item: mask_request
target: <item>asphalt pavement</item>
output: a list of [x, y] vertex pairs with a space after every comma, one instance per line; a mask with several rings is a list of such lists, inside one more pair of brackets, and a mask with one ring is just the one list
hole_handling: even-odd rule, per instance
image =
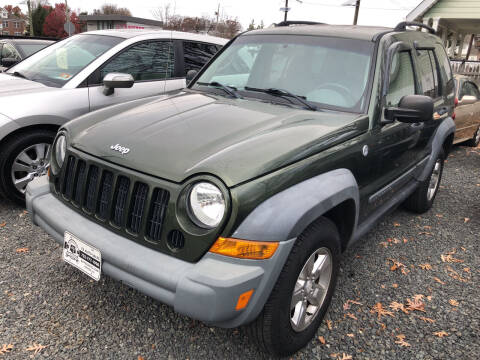
[[[456, 146], [446, 164], [442, 184], [433, 209], [421, 216], [399, 209], [385, 218], [357, 244], [343, 255], [336, 293], [325, 320], [313, 341], [304, 349], [291, 358], [300, 359], [478, 359], [480, 352], [480, 150]], [[223, 329], [211, 327], [177, 314], [169, 307], [104, 276], [98, 284], [61, 260], [61, 248], [40, 228], [33, 226], [25, 210], [0, 199], [0, 359], [50, 358], [55, 359], [225, 359], [252, 359], [265, 357], [249, 340], [242, 329]]]

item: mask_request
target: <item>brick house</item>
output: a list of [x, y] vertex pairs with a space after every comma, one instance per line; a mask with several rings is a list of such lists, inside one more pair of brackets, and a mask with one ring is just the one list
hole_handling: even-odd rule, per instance
[[4, 8], [0, 8], [0, 35], [12, 35], [21, 36], [25, 34], [26, 21], [23, 19], [13, 14], [9, 14]]

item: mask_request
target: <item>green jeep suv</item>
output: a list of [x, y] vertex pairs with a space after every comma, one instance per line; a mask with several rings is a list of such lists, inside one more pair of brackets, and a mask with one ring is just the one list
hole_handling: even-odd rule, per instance
[[[371, 27], [284, 23], [273, 28], [247, 32], [236, 37], [202, 69], [185, 89], [169, 96], [137, 100], [106, 108], [70, 121], [59, 130], [53, 147], [49, 177], [41, 177], [28, 186], [26, 200], [34, 223], [45, 229], [62, 246], [64, 260], [97, 280], [105, 273], [197, 320], [221, 327], [246, 326], [261, 348], [275, 355], [290, 355], [307, 344], [317, 331], [330, 303], [338, 274], [340, 254], [361, 237], [385, 214], [401, 204], [415, 212], [425, 212], [431, 207], [440, 184], [444, 162], [453, 141], [454, 84], [450, 65], [440, 39], [426, 25], [401, 23], [394, 29]], [[409, 31], [411, 25], [422, 27], [424, 31]], [[72, 243], [78, 256], [69, 253]]]

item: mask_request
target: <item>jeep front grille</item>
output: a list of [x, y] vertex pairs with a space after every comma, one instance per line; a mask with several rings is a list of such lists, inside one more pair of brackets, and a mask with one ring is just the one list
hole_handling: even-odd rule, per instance
[[150, 241], [157, 242], [161, 239], [164, 221], [170, 196], [168, 191], [157, 187], [150, 189], [148, 185], [142, 182], [133, 180], [123, 174], [118, 174], [93, 164], [88, 164], [84, 161], [76, 158], [75, 156], [69, 155], [60, 184], [62, 184], [60, 192], [65, 201], [70, 202], [84, 213], [95, 217], [95, 219], [114, 229], [126, 232], [130, 235], [137, 236], [142, 235]]

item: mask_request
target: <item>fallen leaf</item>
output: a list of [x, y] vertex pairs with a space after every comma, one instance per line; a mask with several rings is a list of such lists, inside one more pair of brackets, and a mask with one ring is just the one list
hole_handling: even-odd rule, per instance
[[447, 274], [454, 279], [461, 282], [467, 282], [468, 280], [464, 278], [457, 272], [452, 268], [449, 266], [447, 266]]
[[449, 302], [450, 305], [457, 307], [459, 306], [459, 302], [458, 301], [454, 299], [450, 299]]
[[435, 216], [439, 218], [443, 218], [443, 215], [441, 214], [436, 214]]
[[323, 336], [319, 336], [318, 338], [321, 343], [321, 344], [325, 345], [326, 343], [326, 341], [324, 337]]
[[375, 304], [370, 311], [372, 313], [376, 313], [378, 314], [378, 318], [380, 321], [381, 317], [382, 316], [389, 316], [394, 317], [396, 316], [392, 312], [385, 309], [383, 307], [382, 303], [379, 302]]
[[343, 353], [341, 359], [340, 357], [337, 359], [342, 360], [353, 360], [352, 356], [347, 354]]
[[26, 248], [20, 248], [16, 249], [16, 252], [19, 253], [25, 253], [29, 251], [29, 248], [25, 247]]
[[0, 355], [1, 355], [11, 352], [12, 348], [13, 350], [13, 345], [11, 344], [3, 344], [1, 348], [0, 349]]
[[425, 296], [421, 294], [417, 294], [413, 296], [413, 298], [415, 301], [419, 301], [423, 299], [424, 297]]
[[137, 360], [145, 360], [143, 356], [139, 355], [138, 356]]
[[435, 320], [433, 319], [421, 316], [418, 318], [427, 323], [435, 323]]
[[380, 242], [379, 244], [383, 246], [385, 248], [387, 248], [389, 246], [388, 242]]
[[453, 254], [447, 253], [449, 254], [443, 255], [445, 254], [441, 254], [441, 258], [443, 262], [454, 263], [463, 263], [464, 261], [465, 260], [458, 259], [453, 257]]
[[466, 217], [465, 219], [464, 217], [464, 223], [466, 223], [470, 221], [470, 218]]
[[437, 277], [434, 277], [434, 280], [439, 283], [443, 285], [445, 285], [445, 282], [444, 282]]
[[420, 264], [417, 266], [424, 270], [431, 270], [432, 268], [432, 266], [428, 263], [424, 263], [426, 264]]
[[392, 286], [394, 288], [398, 288], [399, 285], [397, 283], [393, 283]]
[[326, 320], [327, 328], [330, 330], [334, 329], [333, 328], [333, 324], [332, 320]]
[[392, 266], [390, 267], [390, 271], [394, 271], [401, 268], [405, 266], [405, 265], [394, 259], [388, 258], [387, 260], [392, 262]]
[[427, 225], [426, 225], [422, 227], [425, 229], [430, 230], [433, 228], [431, 226]]
[[401, 225], [400, 224], [395, 222], [393, 225], [395, 227], [400, 227]]
[[386, 329], [386, 325], [384, 323], [380, 323], [380, 325], [383, 331], [384, 330]]
[[0, 222], [0, 227], [5, 227], [6, 226], [6, 222], [2, 222], [1, 224]]
[[433, 333], [433, 335], [438, 336], [438, 337], [442, 338], [449, 335], [446, 331], [442, 330], [443, 331], [438, 331]]
[[346, 334], [346, 336], [353, 338], [355, 335], [353, 333], [350, 333]]
[[412, 299], [407, 299], [407, 307], [406, 309], [410, 311], [420, 311], [425, 312], [424, 308], [425, 306], [426, 305], [422, 302], [416, 299], [410, 300]]
[[404, 304], [403, 303], [399, 303], [395, 301], [394, 301], [388, 306], [393, 310], [399, 312], [397, 311], [401, 311], [405, 313], [405, 314], [409, 314], [409, 313], [405, 308]]
[[33, 343], [33, 345], [26, 348], [26, 351], [34, 351], [34, 354], [36, 354], [40, 352], [48, 346], [46, 346], [39, 344]]
[[430, 232], [419, 232], [418, 235], [423, 235], [430, 236], [434, 235]]
[[349, 312], [345, 314], [344, 317], [346, 316], [352, 319], [357, 320], [358, 320], [356, 316], [352, 313]]
[[463, 271], [467, 273], [470, 273], [470, 268], [466, 267], [462, 269], [464, 270]]
[[399, 339], [394, 342], [402, 347], [410, 347], [411, 345], [407, 342], [405, 340], [405, 335], [401, 334], [395, 336], [397, 337], [395, 338]]

